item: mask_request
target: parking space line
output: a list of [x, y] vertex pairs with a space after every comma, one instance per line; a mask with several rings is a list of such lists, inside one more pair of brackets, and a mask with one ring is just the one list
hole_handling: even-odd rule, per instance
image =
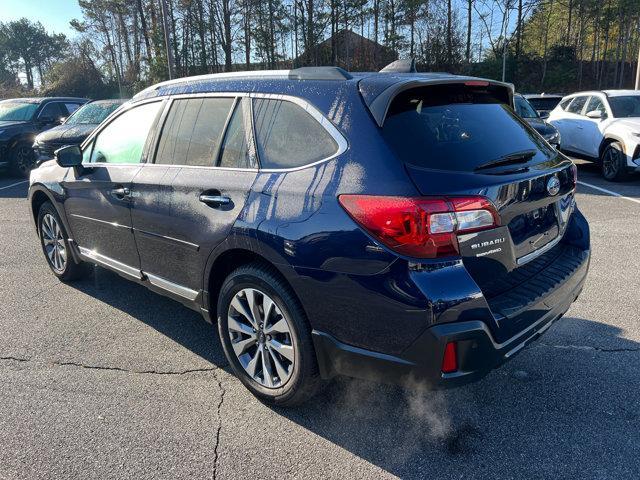
[[28, 180], [24, 180], [7, 186], [0, 187], [0, 190], [8, 189], [15, 186], [28, 182]]
[[636, 203], [640, 204], [640, 200], [622, 195], [616, 192], [600, 187], [582, 181], [578, 181], [577, 183], [588, 187], [608, 194], [612, 196], [618, 197]]

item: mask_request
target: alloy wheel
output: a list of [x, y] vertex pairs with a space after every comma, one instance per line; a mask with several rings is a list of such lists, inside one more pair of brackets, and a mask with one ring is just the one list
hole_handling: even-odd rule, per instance
[[25, 176], [32, 170], [35, 165], [35, 155], [32, 149], [26, 145], [22, 146], [19, 146], [16, 152], [16, 168], [18, 172]]
[[245, 371], [254, 381], [267, 388], [280, 388], [289, 380], [293, 372], [295, 360], [295, 353], [290, 324], [276, 303], [265, 292], [252, 288], [245, 288], [236, 293], [232, 299], [228, 310], [227, 325], [232, 347], [239, 362]]
[[41, 233], [43, 245], [49, 262], [52, 267], [56, 272], [60, 273], [64, 272], [67, 261], [67, 254], [62, 231], [58, 222], [53, 215], [48, 213], [43, 216], [41, 227]]
[[612, 147], [608, 147], [605, 152], [603, 156], [603, 160], [602, 165], [605, 178], [613, 178], [616, 176], [618, 169], [618, 150]]

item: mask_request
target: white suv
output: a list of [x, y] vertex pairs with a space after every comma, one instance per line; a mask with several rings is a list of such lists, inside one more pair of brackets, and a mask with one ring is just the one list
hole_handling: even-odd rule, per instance
[[640, 171], [640, 91], [628, 90], [607, 90], [575, 93], [564, 98], [550, 114], [548, 121], [558, 129], [561, 135], [561, 150], [574, 153], [600, 162], [603, 176], [609, 181], [619, 181], [625, 179], [631, 171]]

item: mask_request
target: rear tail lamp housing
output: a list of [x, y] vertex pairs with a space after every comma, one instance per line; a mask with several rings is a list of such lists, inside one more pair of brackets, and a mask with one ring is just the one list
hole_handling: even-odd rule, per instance
[[495, 207], [487, 198], [479, 196], [449, 197], [406, 197], [355, 195], [340, 195], [339, 200], [341, 205], [355, 221], [377, 240], [399, 254], [419, 258], [434, 258], [452, 256], [459, 254], [457, 235], [491, 229], [500, 225], [500, 219]]

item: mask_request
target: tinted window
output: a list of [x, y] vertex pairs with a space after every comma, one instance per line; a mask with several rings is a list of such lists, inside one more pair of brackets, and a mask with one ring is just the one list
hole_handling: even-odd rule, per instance
[[313, 117], [300, 106], [287, 101], [266, 99], [254, 99], [254, 108], [255, 127], [261, 168], [287, 168], [303, 166], [329, 157], [336, 153], [338, 149], [337, 143], [325, 128]]
[[532, 150], [537, 152], [531, 161], [542, 161], [548, 159], [553, 153], [541, 138], [506, 104], [489, 89], [472, 89], [457, 85], [440, 85], [409, 90], [398, 95], [392, 103], [383, 127], [383, 136], [398, 156], [401, 161], [421, 167], [433, 169], [459, 171], [471, 171], [481, 165], [517, 152]]
[[179, 99], [174, 101], [164, 124], [155, 163], [195, 166], [213, 166], [215, 156], [220, 144], [223, 130], [233, 102], [234, 98], [195, 98], [191, 99]]
[[640, 117], [640, 95], [628, 96], [613, 96], [609, 97], [609, 101], [614, 117], [622, 118], [623, 117]]
[[602, 115], [602, 118], [606, 118], [607, 114], [605, 106], [602, 100], [599, 97], [591, 96], [586, 111], [587, 113], [591, 111], [600, 111]]
[[252, 153], [250, 146], [251, 138], [248, 134], [246, 125], [250, 125], [250, 118], [246, 106], [246, 101], [240, 101], [233, 114], [226, 132], [223, 144], [221, 148], [221, 154], [219, 166], [230, 168], [255, 168], [256, 164], [255, 157]]
[[126, 164], [136, 163], [140, 162], [143, 149], [149, 133], [162, 102], [154, 102], [135, 107], [123, 113], [110, 122], [98, 135], [95, 140], [90, 162], [100, 162]]
[[2, 101], [0, 104], [0, 121], [27, 121], [31, 119], [38, 107], [37, 103], [18, 102], [8, 101]]
[[49, 118], [58, 119], [67, 115], [66, 111], [63, 110], [61, 104], [57, 102], [50, 102], [45, 105], [38, 116], [40, 118]]
[[527, 98], [528, 102], [537, 110], [553, 110], [557, 106], [561, 99], [560, 97], [547, 97], [543, 98]]
[[516, 95], [514, 98], [515, 109], [519, 116], [523, 118], [538, 118], [538, 114], [525, 98], [521, 96]]
[[588, 97], [584, 96], [581, 96], [574, 98], [567, 109], [568, 112], [577, 114], [581, 114], [583, 108], [586, 102]]

